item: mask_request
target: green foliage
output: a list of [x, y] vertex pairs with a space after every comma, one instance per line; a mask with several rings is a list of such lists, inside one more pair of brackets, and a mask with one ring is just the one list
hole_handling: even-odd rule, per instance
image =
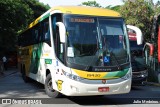
[[134, 25], [138, 27], [142, 30], [143, 34], [145, 37], [146, 38], [150, 35], [152, 23], [152, 18], [154, 14], [154, 11], [151, 5], [149, 5], [151, 4], [145, 1], [147, 0], [137, 0], [134, 2], [126, 1], [124, 5], [122, 7], [121, 5], [120, 12], [121, 14], [125, 20], [127, 24], [129, 24]]
[[95, 1], [89, 1], [87, 2], [83, 2], [82, 5], [94, 7], [102, 7], [100, 4]]
[[111, 7], [112, 8], [110, 9], [115, 11], [120, 12], [120, 10], [121, 6], [119, 5]]
[[28, 5], [32, 10], [34, 13], [34, 19], [36, 19], [37, 18], [49, 9], [50, 9], [49, 5], [45, 5], [42, 3], [36, 0], [25, 0], [25, 3], [28, 4]]
[[155, 15], [160, 15], [160, 1], [156, 1], [158, 2], [154, 4], [156, 5], [152, 5], [153, 8], [155, 12]]
[[89, 1], [85, 2], [82, 2], [82, 5], [94, 7], [104, 8], [113, 10], [119, 12], [120, 11], [120, 7], [122, 6], [117, 5], [119, 6], [114, 6], [108, 5], [110, 6], [103, 7], [98, 3], [95, 1]]
[[16, 48], [17, 36], [19, 32], [20, 32], [28, 26], [29, 24], [30, 23], [42, 14], [49, 9], [49, 6], [47, 5], [45, 5], [36, 0], [0, 0], [0, 35], [0, 54], [5, 52], [15, 50]]
[[113, 6], [110, 5], [104, 8], [109, 9], [119, 12], [120, 12], [121, 5], [120, 7], [120, 5], [114, 6]]
[[22, 0], [1, 0], [0, 3], [0, 21], [0, 49], [4, 51], [11, 50], [13, 50], [16, 42], [16, 36], [18, 31], [28, 25], [29, 21], [33, 18], [32, 15], [33, 15], [33, 11], [29, 8], [29, 6], [24, 4]]

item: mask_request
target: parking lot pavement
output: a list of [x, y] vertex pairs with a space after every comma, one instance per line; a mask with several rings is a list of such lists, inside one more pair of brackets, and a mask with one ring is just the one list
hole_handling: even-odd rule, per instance
[[145, 85], [148, 85], [160, 87], [160, 83], [150, 82], [144, 82]]
[[[93, 97], [64, 97], [59, 99], [55, 99], [49, 98], [46, 94], [44, 89], [44, 85], [36, 82], [37, 81], [31, 81], [30, 83], [26, 83], [23, 81], [21, 73], [15, 68], [11, 68], [6, 71], [5, 70], [5, 74], [0, 76], [0, 98], [9, 98], [20, 99], [22, 100], [27, 98], [36, 99], [41, 98], [43, 103], [43, 101], [44, 100], [48, 100], [46, 101], [44, 101], [45, 103], [41, 105], [31, 105], [33, 104], [24, 105], [22, 106], [27, 107], [36, 107], [34, 106], [43, 107], [48, 107], [52, 106], [57, 107], [78, 107], [82, 106], [89, 107], [108, 107], [109, 104], [109, 107], [123, 107], [127, 106], [134, 107], [138, 105], [144, 107], [158, 107], [160, 103], [160, 102], [157, 104], [134, 104], [134, 100], [137, 101], [147, 100], [145, 101], [151, 100], [160, 101], [160, 87], [150, 85], [142, 86], [136, 86], [132, 87], [132, 89], [130, 93], [126, 94], [115, 95], [111, 95]], [[21, 107], [22, 105], [12, 104], [13, 105], [1, 105], [0, 103], [0, 107]], [[46, 103], [49, 102], [52, 102], [50, 103]], [[50, 105], [45, 105], [48, 104]], [[55, 102], [56, 100], [56, 104]]]
[[14, 67], [10, 68], [7, 69], [9, 70], [3, 71], [3, 75], [1, 72], [0, 75], [0, 79], [13, 74], [18, 72], [18, 69]]

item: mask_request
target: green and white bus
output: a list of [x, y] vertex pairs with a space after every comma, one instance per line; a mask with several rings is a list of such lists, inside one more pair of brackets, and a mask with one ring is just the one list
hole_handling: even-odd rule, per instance
[[123, 19], [120, 14], [114, 11], [106, 9], [92, 7], [78, 6], [58, 6], [52, 8], [42, 15], [29, 25], [29, 27], [22, 33], [18, 36], [19, 42], [19, 61], [18, 59], [19, 68], [22, 74], [23, 79], [27, 82], [28, 79], [31, 78], [45, 85], [45, 89], [48, 96], [53, 97], [59, 97], [61, 94], [69, 96], [79, 96], [100, 95], [119, 94], [126, 93], [130, 92], [131, 86], [132, 70], [131, 65], [130, 54], [129, 41], [125, 23]]

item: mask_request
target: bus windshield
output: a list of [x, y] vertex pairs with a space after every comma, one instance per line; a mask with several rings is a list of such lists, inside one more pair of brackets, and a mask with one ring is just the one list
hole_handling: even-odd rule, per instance
[[96, 17], [87, 16], [71, 15], [65, 15], [64, 18], [64, 22], [66, 27], [67, 33], [67, 62], [69, 63], [86, 66], [118, 66], [116, 65], [121, 66], [121, 64], [125, 64], [129, 61], [128, 56], [129, 50], [128, 52], [127, 38], [126, 40], [127, 36], [126, 29], [122, 18]]

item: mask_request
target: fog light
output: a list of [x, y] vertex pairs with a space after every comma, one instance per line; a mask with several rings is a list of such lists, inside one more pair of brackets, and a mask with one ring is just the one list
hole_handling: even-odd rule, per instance
[[78, 88], [73, 86], [71, 86], [71, 88], [73, 91], [74, 92], [78, 92]]
[[143, 70], [145, 71], [141, 71], [141, 77], [147, 77], [148, 75], [148, 74], [147, 70]]
[[127, 89], [130, 87], [127, 85], [126, 88]]

